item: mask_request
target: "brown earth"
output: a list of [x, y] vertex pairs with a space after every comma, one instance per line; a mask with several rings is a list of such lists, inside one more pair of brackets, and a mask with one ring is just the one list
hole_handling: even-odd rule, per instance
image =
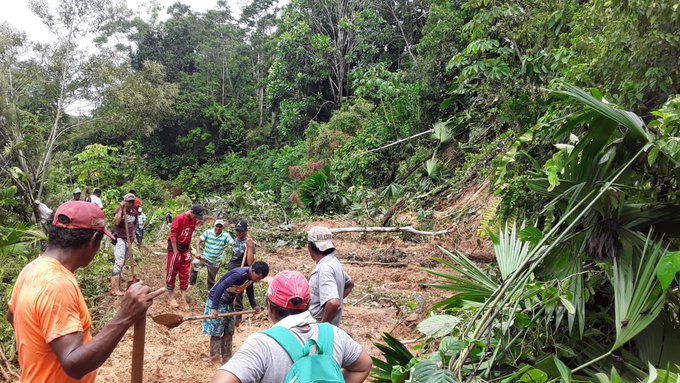
[[[353, 260], [374, 262], [403, 263], [404, 267], [387, 267], [379, 265], [364, 265], [345, 264], [345, 268], [355, 281], [355, 288], [346, 301], [342, 325], [372, 356], [379, 356], [379, 352], [372, 343], [379, 341], [382, 332], [388, 332], [402, 340], [412, 339], [418, 336], [414, 328], [431, 305], [446, 296], [443, 292], [423, 286], [424, 283], [435, 282], [434, 278], [421, 270], [422, 266], [436, 266], [429, 258], [440, 254], [434, 242], [416, 243], [404, 242], [392, 235], [341, 234], [335, 240], [341, 260]], [[168, 306], [165, 298], [158, 298], [148, 312], [146, 332], [144, 382], [165, 382], [189, 379], [198, 382], [209, 382], [219, 365], [211, 363], [208, 357], [208, 338], [201, 334], [201, 321], [187, 322], [174, 329], [169, 330], [151, 320], [152, 316], [162, 313], [177, 312]], [[130, 329], [109, 359], [99, 370], [97, 382], [128, 382], [130, 377], [132, 333]], [[259, 254], [271, 267], [270, 275], [263, 283], [267, 283], [280, 270], [297, 270], [308, 276], [314, 266], [305, 249], [282, 248], [274, 253]], [[164, 278], [165, 259], [159, 243], [153, 250], [145, 252], [138, 272], [145, 283], [153, 287], [162, 287]], [[247, 319], [234, 336], [235, 351], [250, 333], [266, 329], [271, 325], [265, 314]], [[203, 313], [204, 300], [197, 297], [191, 306], [191, 312], [182, 312], [181, 315], [199, 315]], [[352, 222], [335, 222], [308, 223], [304, 228], [319, 224], [339, 227]], [[116, 298], [109, 297], [101, 304], [115, 307], [118, 303]], [[199, 276], [199, 283], [205, 283], [205, 270]]]

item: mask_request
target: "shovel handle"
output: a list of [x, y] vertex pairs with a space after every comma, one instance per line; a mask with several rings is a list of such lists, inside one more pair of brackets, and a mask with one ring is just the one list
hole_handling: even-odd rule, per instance
[[[247, 311], [242, 311], [226, 313], [217, 315], [217, 318], [223, 318], [241, 315], [248, 314], [253, 314], [257, 312], [254, 310], [245, 310]], [[200, 320], [207, 319], [213, 319], [208, 315], [202, 315], [200, 316], [193, 316], [185, 317], [181, 320], [186, 321]]]

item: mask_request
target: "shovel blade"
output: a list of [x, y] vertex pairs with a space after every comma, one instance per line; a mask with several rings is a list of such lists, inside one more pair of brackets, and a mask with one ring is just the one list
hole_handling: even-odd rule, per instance
[[162, 314], [152, 317], [153, 321], [157, 323], [165, 326], [171, 329], [176, 327], [183, 323], [183, 317], [177, 314], [165, 313], [167, 314]]

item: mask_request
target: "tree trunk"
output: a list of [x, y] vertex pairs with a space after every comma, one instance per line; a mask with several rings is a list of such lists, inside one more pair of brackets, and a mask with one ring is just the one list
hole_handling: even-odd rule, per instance
[[436, 231], [424, 231], [418, 230], [409, 225], [404, 227], [352, 227], [334, 228], [330, 228], [331, 232], [336, 234], [345, 233], [352, 233], [375, 232], [402, 232], [409, 233], [417, 235], [432, 236], [444, 235], [453, 232], [453, 229], [449, 229]]

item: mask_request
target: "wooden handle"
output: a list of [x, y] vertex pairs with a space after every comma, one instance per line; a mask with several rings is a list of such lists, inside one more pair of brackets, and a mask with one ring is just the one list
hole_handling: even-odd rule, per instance
[[134, 256], [132, 253], [132, 243], [131, 245], [129, 230], [127, 220], [127, 207], [123, 205], [122, 210], [122, 218], [124, 225], [125, 229], [127, 246], [126, 251], [128, 253], [130, 260], [130, 267], [133, 281], [137, 280], [134, 268]]
[[143, 383], [143, 371], [144, 357], [145, 339], [146, 319], [146, 315], [134, 323], [133, 337], [132, 356], [131, 383]]
[[[217, 318], [223, 318], [247, 314], [253, 314], [257, 312], [254, 310], [245, 310], [247, 311], [229, 312], [231, 313], [218, 314]], [[183, 321], [191, 321], [196, 320], [211, 319], [209, 315], [203, 315], [199, 316], [191, 316], [183, 318]]]

